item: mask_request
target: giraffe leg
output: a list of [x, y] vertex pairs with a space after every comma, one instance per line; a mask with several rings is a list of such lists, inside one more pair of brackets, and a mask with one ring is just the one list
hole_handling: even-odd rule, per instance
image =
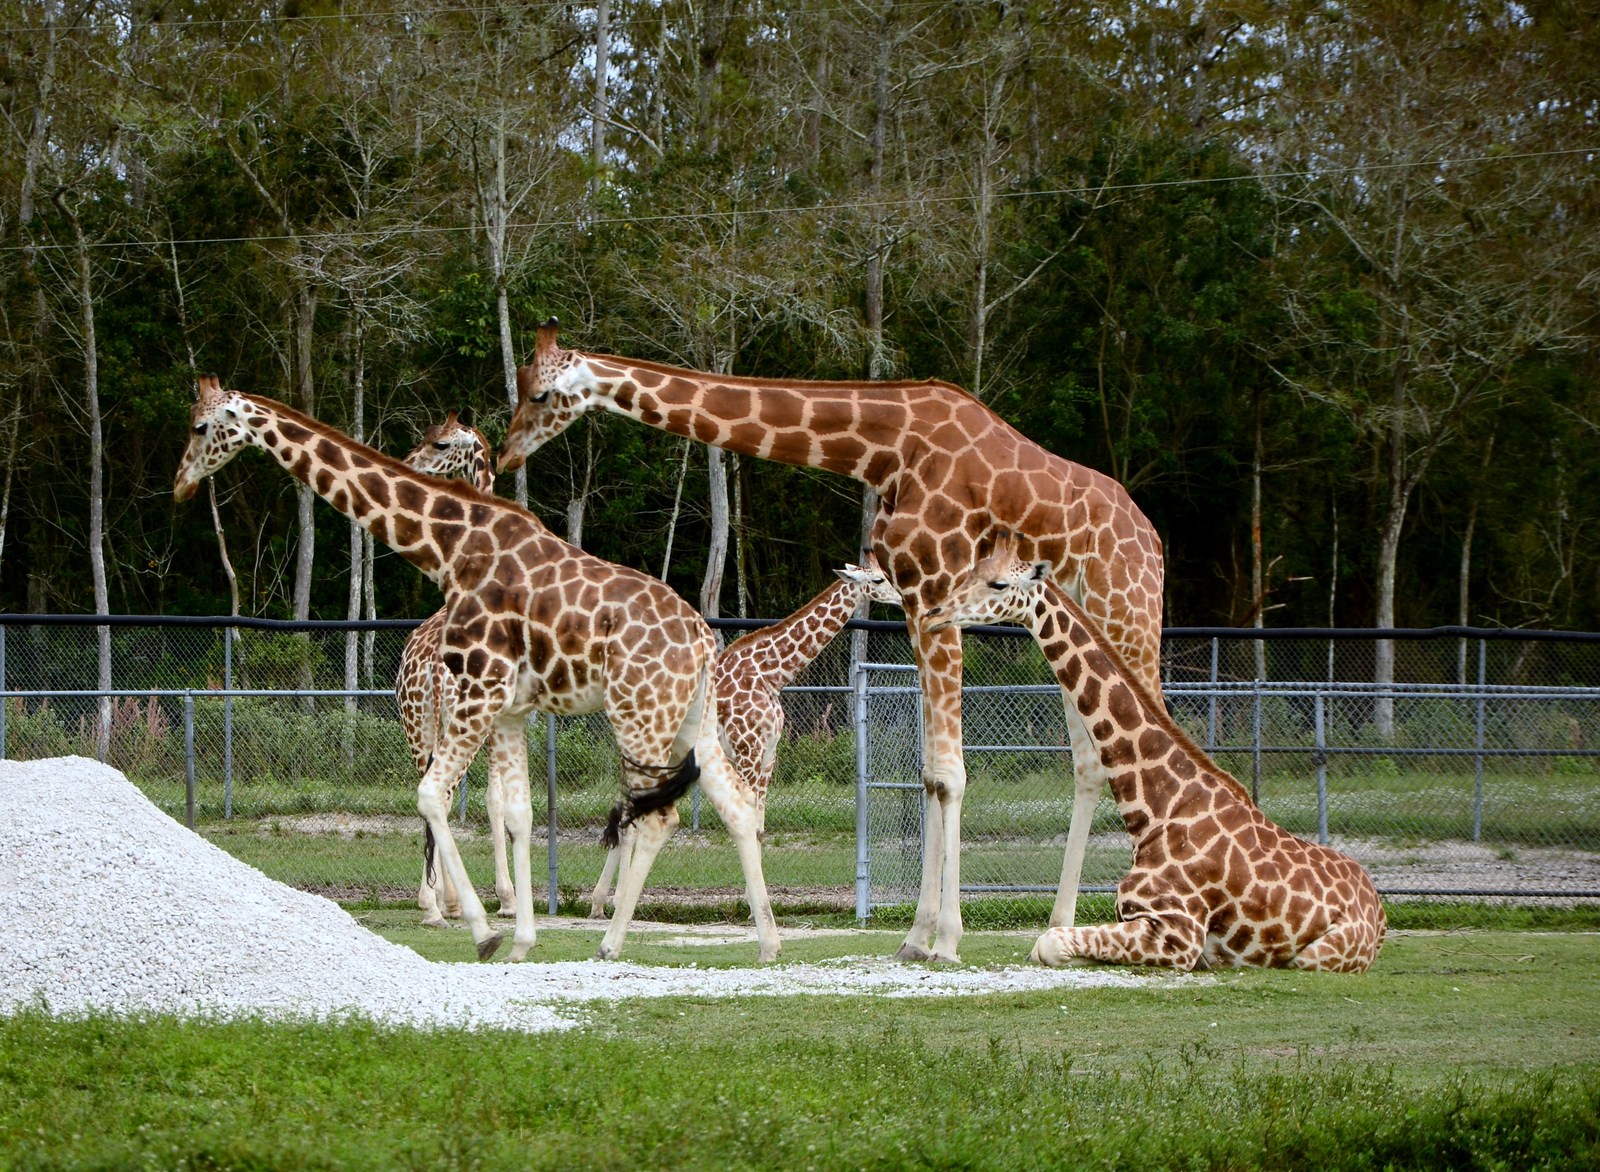
[[[509, 893], [515, 916], [513, 947], [508, 959], [513, 962], [522, 960], [535, 943], [536, 931], [532, 908], [531, 849], [532, 813], [527, 753], [523, 719], [519, 717], [501, 717], [494, 723], [491, 770], [499, 773], [504, 834], [509, 837], [515, 880]], [[504, 858], [497, 860], [497, 869], [504, 866]]]
[[759, 962], [775, 961], [782, 947], [761, 864], [760, 848], [762, 813], [754, 792], [743, 785], [714, 737], [703, 737], [697, 753], [703, 754], [700, 783], [736, 843], [746, 883], [747, 893], [759, 943]]
[[591, 896], [590, 919], [605, 919], [605, 905], [611, 893], [613, 878], [619, 890], [624, 880], [632, 857], [634, 841], [634, 829], [630, 826], [620, 832], [619, 844], [608, 851], [601, 873], [597, 880]]
[[895, 954], [896, 959], [904, 961], [921, 961], [929, 959], [932, 953], [936, 919], [940, 906], [943, 849], [942, 808], [935, 792], [925, 784], [922, 847], [922, 868], [918, 899], [911, 928], [905, 940]]
[[630, 829], [633, 844], [631, 854], [619, 879], [614, 911], [597, 954], [597, 959], [610, 960], [620, 957], [625, 936], [646, 878], [656, 856], [679, 824], [679, 815], [675, 804], [641, 816]]
[[925, 814], [922, 881], [912, 927], [896, 955], [897, 959], [956, 962], [963, 929], [960, 908], [960, 821], [966, 778], [962, 756], [961, 707], [961, 634], [956, 628], [927, 632], [912, 626], [923, 697]]
[[418, 906], [423, 912], [422, 926], [433, 928], [448, 927], [448, 919], [459, 919], [461, 915], [461, 904], [454, 885], [447, 874], [435, 864], [431, 881], [426, 863], [424, 863], [418, 896]]
[[505, 771], [508, 767], [508, 760], [498, 742], [489, 760], [485, 799], [494, 860], [495, 888], [499, 903], [497, 915], [505, 917], [514, 916], [516, 908], [516, 889], [512, 881], [508, 863], [505, 800]]
[[1297, 953], [1289, 962], [1288, 967], [1309, 970], [1344, 972], [1366, 972], [1375, 959], [1381, 939], [1373, 923], [1363, 919], [1346, 919], [1333, 925], [1326, 932]]
[[432, 833], [438, 866], [449, 876], [460, 898], [463, 919], [471, 930], [481, 959], [488, 959], [500, 945], [501, 935], [490, 928], [482, 905], [473, 888], [449, 826], [450, 794], [454, 787], [451, 783], [469, 764], [486, 729], [473, 736], [469, 733], [474, 725], [482, 726], [486, 720], [462, 720], [460, 733], [452, 721], [452, 735], [442, 738], [418, 788], [418, 809]]
[[1170, 967], [1189, 972], [1201, 958], [1204, 941], [1204, 928], [1197, 920], [1181, 915], [1137, 914], [1132, 918], [1110, 924], [1079, 927], [1053, 927], [1039, 937], [1030, 955], [1030, 960], [1048, 967], [1062, 967], [1084, 962]]
[[1070, 927], [1074, 925], [1076, 904], [1087, 847], [1095, 811], [1107, 781], [1106, 771], [1082, 718], [1071, 698], [1066, 697], [1066, 718], [1071, 742], [1075, 782], [1073, 807], [1058, 893], [1049, 920], [1050, 927]]

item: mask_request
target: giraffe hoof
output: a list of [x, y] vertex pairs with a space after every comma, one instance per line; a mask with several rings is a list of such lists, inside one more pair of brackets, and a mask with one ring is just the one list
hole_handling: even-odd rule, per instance
[[620, 951], [613, 951], [607, 945], [602, 944], [595, 954], [595, 959], [608, 961], [617, 959], [620, 955]]
[[943, 954], [936, 951], [932, 955], [927, 958], [929, 962], [935, 964], [954, 965], [958, 965], [962, 963], [958, 955], [954, 954]]
[[488, 961], [498, 949], [503, 939], [502, 934], [498, 932], [494, 932], [477, 943], [477, 950], [479, 961]]
[[924, 949], [908, 942], [903, 944], [894, 955], [894, 959], [904, 962], [911, 962], [924, 961], [930, 959], [930, 953]]
[[435, 916], [424, 918], [421, 922], [421, 926], [425, 928], [436, 929], [444, 929], [450, 926], [443, 917], [436, 915]]

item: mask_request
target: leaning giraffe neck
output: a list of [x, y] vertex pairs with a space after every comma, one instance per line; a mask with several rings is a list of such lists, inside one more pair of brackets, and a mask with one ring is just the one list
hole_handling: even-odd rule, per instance
[[1147, 809], [1142, 789], [1153, 773], [1164, 773], [1170, 783], [1195, 788], [1230, 802], [1239, 799], [1254, 807], [1243, 785], [1218, 767], [1168, 714], [1163, 704], [1152, 698], [1119, 654], [1054, 580], [1046, 580], [1038, 587], [1038, 599], [1018, 620], [1031, 630], [1065, 693], [1089, 726], [1103, 765], [1111, 774], [1109, 786], [1129, 830], [1136, 832], [1135, 819], [1142, 821]]
[[863, 587], [855, 583], [839, 581], [826, 588], [802, 608], [779, 622], [749, 633], [728, 646], [722, 653], [723, 658], [741, 654], [759, 659], [761, 680], [773, 693], [787, 686], [801, 669], [813, 661], [851, 618], [864, 593]]
[[486, 569], [491, 541], [476, 541], [474, 531], [508, 524], [558, 542], [531, 513], [459, 482], [442, 480], [417, 472], [404, 463], [356, 441], [285, 404], [262, 396], [233, 392], [255, 409], [244, 421], [252, 443], [276, 459], [290, 474], [399, 554], [447, 591]]
[[599, 402], [607, 409], [670, 432], [735, 452], [799, 466], [820, 467], [880, 488], [900, 469], [905, 437], [919, 425], [938, 425], [963, 407], [978, 406], [971, 396], [951, 384], [935, 381], [866, 382], [765, 379], [711, 374], [609, 355], [573, 353], [592, 379]]

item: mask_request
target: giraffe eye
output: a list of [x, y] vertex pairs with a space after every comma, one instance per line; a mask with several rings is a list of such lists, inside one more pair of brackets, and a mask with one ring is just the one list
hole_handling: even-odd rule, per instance
[[433, 445], [435, 449], [442, 451], [447, 450], [450, 446], [447, 441], [436, 441]]
[[551, 395], [548, 389], [533, 396], [531, 400], [532, 402], [541, 404], [547, 401]]
[[1003, 590], [1007, 587], [1008, 583], [1004, 581], [990, 581], [988, 584], [991, 588], [998, 591]]
[[209, 425], [206, 423], [199, 423], [194, 426], [193, 430], [195, 435], [203, 436], [207, 433]]

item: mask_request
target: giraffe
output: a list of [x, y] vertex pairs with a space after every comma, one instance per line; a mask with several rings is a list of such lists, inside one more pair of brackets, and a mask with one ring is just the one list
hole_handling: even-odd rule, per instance
[[[698, 778], [737, 844], [763, 961], [776, 959], [780, 946], [761, 869], [754, 798], [727, 761], [716, 732], [716, 699], [709, 682], [716, 643], [705, 620], [664, 584], [637, 571], [602, 561], [554, 537], [530, 512], [464, 484], [428, 477], [275, 400], [222, 387], [215, 376], [204, 376], [191, 415], [191, 436], [175, 477], [174, 496], [180, 503], [246, 445], [261, 448], [299, 480], [394, 549], [443, 588], [448, 616], [440, 636], [440, 659], [451, 679], [448, 713], [418, 788], [418, 809], [459, 898], [481, 960], [492, 956], [501, 942], [469, 880], [448, 823], [450, 791], [486, 738], [493, 737], [491, 770], [500, 770], [515, 887], [515, 929], [511, 960], [522, 960], [534, 943], [530, 860], [531, 810], [523, 720], [534, 709], [568, 714], [604, 711], [619, 743], [627, 793], [624, 822], [669, 805]], [[603, 960], [618, 957], [638, 894], [661, 842], [648, 819], [637, 838], [638, 865], [630, 871], [598, 953]]]
[[[516, 468], [536, 449], [588, 411], [602, 409], [736, 452], [831, 471], [859, 480], [876, 491], [881, 504], [869, 538], [872, 551], [902, 599], [922, 690], [924, 719], [924, 843], [922, 876], [914, 922], [896, 955], [903, 960], [959, 961], [960, 821], [966, 778], [961, 749], [962, 640], [956, 627], [929, 628], [925, 615], [946, 602], [955, 579], [983, 555], [997, 527], [1018, 533], [1025, 555], [1049, 561], [1056, 577], [1107, 634], [1150, 694], [1160, 694], [1159, 653], [1163, 569], [1160, 538], [1123, 487], [1108, 476], [1058, 457], [1026, 438], [963, 389], [941, 381], [823, 382], [724, 376], [559, 347], [554, 319], [539, 327], [533, 360], [518, 370], [519, 402], [498, 460], [500, 472]], [[1069, 719], [1076, 780], [1073, 813], [1051, 925], [1071, 925], [1093, 811], [1108, 778], [1080, 720]]]
[[1086, 720], [1135, 849], [1131, 870], [1118, 886], [1116, 924], [1049, 928], [1037, 941], [1029, 958], [1055, 968], [1079, 960], [1193, 969], [1250, 966], [1364, 972], [1374, 961], [1385, 934], [1386, 916], [1371, 878], [1356, 861], [1331, 848], [1292, 836], [1265, 817], [1242, 786], [1195, 745], [1066, 592], [1050, 579], [1051, 562], [1022, 560], [1004, 538], [994, 552], [974, 566], [931, 620], [940, 626], [1016, 620], [1033, 632], [1062, 685], [1064, 700]]
[[[424, 774], [445, 714], [435, 699], [451, 694], [451, 681], [438, 656], [441, 635], [449, 613], [443, 607], [414, 629], [404, 643], [396, 681], [396, 700], [402, 728], [420, 776]], [[450, 411], [443, 422], [426, 427], [421, 443], [403, 459], [411, 467], [434, 477], [461, 477], [485, 494], [494, 495], [494, 474], [486, 437]], [[502, 797], [503, 782], [497, 770], [488, 775], [485, 791], [500, 915], [514, 913], [514, 890], [509, 871]], [[425, 863], [418, 893], [418, 905], [424, 913], [422, 923], [428, 927], [443, 927], [447, 917], [460, 917], [460, 902], [447, 876], [429, 870]]]
[[[839, 578], [789, 617], [741, 636], [717, 654], [712, 675], [724, 747], [740, 775], [754, 790], [759, 826], [763, 827], [766, 797], [776, 763], [776, 756], [785, 718], [780, 692], [833, 641], [864, 599], [898, 606], [900, 599], [871, 559], [866, 567], [850, 565], [836, 572]], [[592, 894], [590, 917], [602, 917], [613, 874], [625, 864], [631, 840], [625, 839], [610, 849]]]

